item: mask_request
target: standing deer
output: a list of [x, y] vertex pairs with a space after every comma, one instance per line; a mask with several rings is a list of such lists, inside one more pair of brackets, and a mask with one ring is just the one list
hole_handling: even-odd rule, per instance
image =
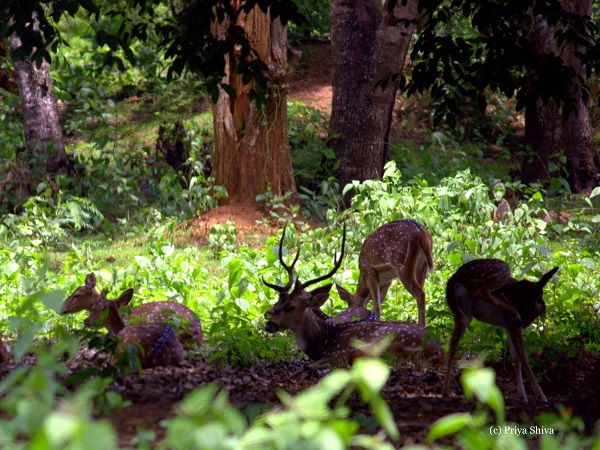
[[359, 256], [359, 265], [360, 273], [356, 293], [352, 294], [338, 284], [337, 287], [340, 297], [352, 307], [364, 307], [370, 298], [374, 301], [373, 311], [376, 317], [381, 318], [381, 303], [385, 297], [392, 281], [397, 277], [411, 295], [417, 300], [418, 310], [418, 322], [420, 326], [425, 326], [425, 297], [424, 284], [427, 273], [433, 271], [432, 250], [432, 237], [428, 230], [418, 223], [411, 220], [398, 220], [383, 225], [365, 238]]
[[279, 259], [288, 276], [288, 282], [284, 287], [262, 281], [280, 294], [276, 304], [265, 313], [267, 332], [272, 333], [280, 331], [291, 330], [298, 344], [305, 354], [315, 361], [328, 361], [342, 367], [351, 363], [355, 358], [367, 355], [366, 349], [353, 347], [353, 342], [359, 340], [365, 343], [367, 347], [373, 347], [388, 335], [392, 334], [393, 338], [387, 350], [388, 354], [398, 357], [412, 357], [423, 354], [426, 361], [435, 365], [443, 365], [444, 355], [441, 344], [424, 339], [429, 330], [421, 326], [408, 322], [374, 321], [363, 320], [356, 322], [338, 323], [330, 319], [325, 319], [315, 311], [321, 307], [328, 298], [332, 283], [306, 292], [307, 287], [332, 277], [339, 268], [344, 254], [346, 230], [344, 226], [341, 255], [338, 260], [334, 255], [334, 268], [327, 274], [303, 283], [297, 277], [294, 282], [293, 270], [299, 255], [299, 249], [292, 264], [288, 266], [283, 259], [282, 250], [285, 233], [284, 228], [279, 247]]
[[122, 294], [116, 301], [107, 300], [105, 292], [100, 295], [99, 300], [91, 310], [89, 315], [84, 321], [85, 325], [92, 328], [99, 328], [103, 326], [110, 332], [115, 333], [120, 340], [115, 355], [111, 360], [111, 364], [115, 364], [119, 355], [127, 351], [130, 345], [138, 352], [141, 368], [149, 368], [161, 366], [177, 365], [183, 361], [183, 347], [171, 325], [166, 323], [158, 322], [147, 323], [126, 326], [119, 313], [119, 309], [130, 302], [134, 291], [130, 289]]
[[521, 329], [526, 328], [540, 315], [545, 315], [546, 307], [543, 297], [543, 288], [557, 271], [558, 266], [543, 275], [537, 283], [526, 280], [517, 281], [510, 276], [510, 268], [505, 262], [497, 259], [477, 259], [462, 265], [449, 280], [446, 289], [446, 300], [454, 316], [454, 328], [449, 347], [445, 379], [442, 392], [445, 396], [449, 393], [450, 375], [453, 360], [459, 343], [473, 318], [506, 329], [510, 351], [514, 366], [518, 394], [527, 403], [527, 397], [523, 383], [521, 371], [522, 365], [536, 394], [542, 401], [548, 402], [530, 367]]
[[[127, 319], [131, 322], [164, 322], [175, 323], [178, 331], [178, 337], [181, 342], [203, 343], [203, 336], [202, 327], [197, 315], [189, 308], [176, 302], [170, 301], [152, 302], [134, 307]], [[101, 295], [96, 290], [96, 278], [93, 272], [86, 276], [85, 284], [77, 288], [63, 303], [60, 314], [72, 314], [85, 310], [90, 311], [107, 303], [100, 301]], [[130, 291], [133, 296], [133, 289], [124, 292], [121, 296]]]

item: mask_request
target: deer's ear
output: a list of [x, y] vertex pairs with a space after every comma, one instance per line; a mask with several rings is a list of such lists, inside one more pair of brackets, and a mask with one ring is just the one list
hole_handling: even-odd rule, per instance
[[332, 287], [332, 283], [319, 287], [309, 292], [311, 297], [308, 303], [310, 308], [320, 308], [325, 302], [329, 298], [329, 293]]
[[119, 309], [128, 304], [131, 300], [134, 292], [133, 289], [128, 289], [121, 294], [118, 299], [115, 300], [118, 309]]
[[353, 304], [353, 301], [352, 294], [347, 290], [340, 285], [336, 283], [336, 287], [339, 295], [341, 299], [350, 304]]
[[542, 288], [543, 288], [559, 269], [559, 267], [556, 267], [551, 270], [542, 276], [540, 280], [539, 280], [537, 284]]
[[96, 284], [96, 278], [94, 273], [91, 273], [86, 276], [85, 284], [88, 288], [92, 289], [95, 288]]

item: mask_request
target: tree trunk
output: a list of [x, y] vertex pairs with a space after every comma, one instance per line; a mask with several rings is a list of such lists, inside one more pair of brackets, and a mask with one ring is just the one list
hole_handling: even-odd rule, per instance
[[[47, 176], [53, 176], [68, 169], [69, 163], [64, 147], [48, 65], [44, 60], [39, 68], [30, 58], [19, 59], [12, 57], [20, 96], [26, 145], [30, 168], [37, 172], [33, 174], [33, 182]], [[15, 53], [22, 45], [21, 39], [14, 34], [10, 40], [11, 53]]]
[[[575, 55], [583, 51], [580, 47], [566, 44], [561, 47], [561, 54], [566, 63], [574, 69], [575, 75], [572, 81], [571, 90], [571, 95], [576, 101], [573, 114], [563, 121], [561, 128], [562, 136], [562, 143], [567, 159], [567, 168], [571, 190], [576, 193], [593, 190], [598, 181], [596, 178], [600, 167], [596, 168], [594, 161], [595, 152], [593, 138], [593, 131], [590, 120], [586, 99], [583, 98], [582, 85], [586, 78], [586, 70], [580, 59]], [[592, 0], [564, 0], [564, 4], [568, 12], [580, 16], [592, 16]]]
[[[538, 182], [549, 184], [552, 177], [548, 167], [551, 156], [557, 154], [561, 148], [561, 117], [560, 110], [552, 100], [548, 100], [545, 104], [540, 98], [529, 101], [525, 110], [525, 142], [530, 150], [523, 158], [521, 168], [521, 180], [527, 184]], [[535, 82], [530, 80], [530, 93], [535, 90]]]
[[[340, 0], [332, 0], [330, 6], [333, 71], [332, 79], [333, 91], [330, 125], [331, 144], [339, 161], [338, 177], [341, 187], [353, 180], [363, 180], [381, 177], [384, 165], [389, 158], [389, 137], [396, 94], [416, 20], [418, 0], [408, 0], [405, 7], [400, 0], [390, 12], [386, 4], [382, 8], [371, 1], [363, 0], [352, 2]], [[387, 84], [375, 85], [387, 77]]]
[[[575, 72], [571, 80], [570, 95], [573, 103], [571, 112], [565, 120], [563, 108], [558, 108], [555, 102], [551, 99], [545, 102], [540, 99], [532, 100], [526, 105], [525, 140], [531, 151], [522, 161], [521, 172], [522, 181], [528, 184], [537, 181], [548, 183], [552, 176], [548, 169], [549, 158], [564, 149], [567, 160], [567, 171], [571, 190], [576, 193], [593, 189], [597, 182], [596, 178], [597, 170], [594, 164], [593, 132], [591, 126], [586, 102], [582, 96], [582, 83], [585, 79], [585, 68], [575, 53], [582, 52], [580, 48], [565, 44], [559, 48], [554, 37], [554, 31], [542, 17], [535, 17], [529, 32], [537, 46], [536, 51], [541, 55], [547, 54], [560, 56]], [[591, 0], [579, 0], [571, 1], [565, 0], [564, 5], [569, 12], [580, 15], [591, 14]], [[532, 73], [528, 75], [530, 95], [537, 97], [537, 77], [545, 77], [549, 75]]]
[[236, 24], [244, 29], [258, 57], [269, 66], [265, 105], [259, 108], [248, 96], [254, 84], [244, 84], [241, 77], [231, 69], [237, 55], [230, 54], [226, 63], [226, 75], [221, 82], [234, 88], [236, 98], [231, 98], [221, 88], [218, 101], [213, 106], [215, 141], [213, 172], [216, 184], [226, 187], [228, 194], [227, 203], [255, 203], [257, 194], [269, 190], [277, 196], [292, 192], [294, 201], [297, 195], [292, 169], [288, 138], [287, 107], [287, 83], [294, 70], [287, 62], [287, 30], [278, 19], [272, 21], [269, 13], [264, 13], [256, 6], [249, 14], [241, 13]]

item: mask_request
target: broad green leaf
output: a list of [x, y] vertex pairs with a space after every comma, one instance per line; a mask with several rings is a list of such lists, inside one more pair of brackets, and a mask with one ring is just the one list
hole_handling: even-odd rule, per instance
[[427, 441], [431, 443], [443, 437], [455, 434], [472, 424], [472, 417], [470, 413], [456, 413], [444, 417], [438, 420], [431, 426], [427, 435]]

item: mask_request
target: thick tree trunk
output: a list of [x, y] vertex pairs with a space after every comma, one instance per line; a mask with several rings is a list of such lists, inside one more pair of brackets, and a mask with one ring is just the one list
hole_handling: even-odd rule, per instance
[[222, 81], [235, 89], [235, 98], [231, 98], [221, 89], [218, 101], [213, 107], [215, 134], [215, 147], [213, 165], [213, 173], [216, 184], [225, 186], [228, 193], [227, 203], [255, 203], [257, 194], [270, 189], [273, 194], [282, 195], [292, 191], [292, 199], [296, 199], [296, 187], [292, 170], [288, 139], [287, 106], [287, 83], [293, 72], [293, 67], [289, 66], [287, 58], [287, 31], [278, 18], [272, 22], [269, 13], [265, 14], [256, 6], [249, 14], [240, 14], [236, 25], [243, 27], [259, 57], [270, 68], [268, 89], [264, 106], [260, 108], [248, 97], [253, 84], [244, 84], [240, 76], [231, 70], [235, 54], [230, 55], [226, 65], [226, 74]]
[[[331, 144], [339, 160], [338, 179], [342, 186], [354, 180], [362, 180], [381, 177], [384, 165], [389, 157], [388, 141], [399, 79], [403, 71], [406, 56], [416, 21], [418, 0], [408, 0], [405, 7], [400, 0], [390, 12], [385, 4], [383, 9], [371, 1], [363, 0], [352, 2], [341, 0], [332, 0], [330, 4], [331, 30], [333, 61], [333, 94], [330, 124]], [[375, 86], [387, 76], [387, 84]], [[395, 78], [388, 78], [395, 73]]]
[[[539, 98], [528, 103], [525, 112], [525, 142], [529, 150], [522, 160], [521, 169], [521, 180], [528, 185], [535, 182], [549, 183], [552, 177], [548, 167], [551, 156], [557, 154], [561, 148], [561, 112], [554, 102], [550, 100], [545, 103]], [[535, 90], [534, 83], [530, 81], [530, 91]]]
[[[30, 58], [20, 59], [13, 58], [14, 68], [19, 90], [27, 152], [31, 169], [39, 171], [33, 174], [34, 179], [40, 179], [48, 175], [52, 176], [59, 172], [67, 171], [69, 162], [64, 147], [48, 65], [44, 60], [39, 68]], [[22, 46], [21, 39], [17, 36], [13, 35], [9, 41], [12, 54]]]
[[[573, 103], [571, 112], [565, 120], [563, 108], [559, 109], [554, 101], [550, 100], [544, 102], [540, 99], [530, 101], [526, 106], [525, 141], [532, 151], [522, 160], [521, 175], [522, 181], [528, 184], [535, 181], [548, 182], [553, 175], [549, 173], [548, 164], [551, 156], [564, 149], [567, 160], [567, 171], [571, 190], [576, 193], [592, 189], [597, 183], [596, 177], [598, 170], [594, 164], [593, 132], [591, 126], [586, 103], [582, 95], [582, 82], [585, 78], [585, 68], [576, 54], [582, 49], [564, 44], [559, 48], [554, 37], [554, 31], [543, 18], [537, 16], [529, 30], [530, 35], [537, 46], [536, 51], [541, 55], [547, 54], [560, 56], [575, 71], [571, 81], [570, 94]], [[565, 0], [564, 5], [570, 13], [581, 15], [591, 15], [591, 0], [581, 0], [569, 1]], [[537, 97], [537, 77], [545, 77], [549, 75], [532, 73], [529, 76], [529, 94]]]
[[[582, 95], [582, 83], [586, 78], [585, 68], [580, 59], [575, 55], [583, 49], [572, 45], [563, 45], [560, 50], [563, 58], [567, 64], [573, 67], [575, 74], [571, 87], [571, 95], [576, 101], [573, 114], [563, 121], [561, 129], [562, 135], [562, 143], [567, 159], [567, 169], [569, 176], [569, 184], [573, 192], [578, 193], [591, 190], [596, 186], [598, 181], [596, 178], [600, 167], [596, 167], [594, 163], [594, 156], [595, 152], [593, 138], [593, 130], [591, 124], [586, 101]], [[592, 0], [565, 0], [564, 4], [569, 12], [581, 16], [592, 16]]]

